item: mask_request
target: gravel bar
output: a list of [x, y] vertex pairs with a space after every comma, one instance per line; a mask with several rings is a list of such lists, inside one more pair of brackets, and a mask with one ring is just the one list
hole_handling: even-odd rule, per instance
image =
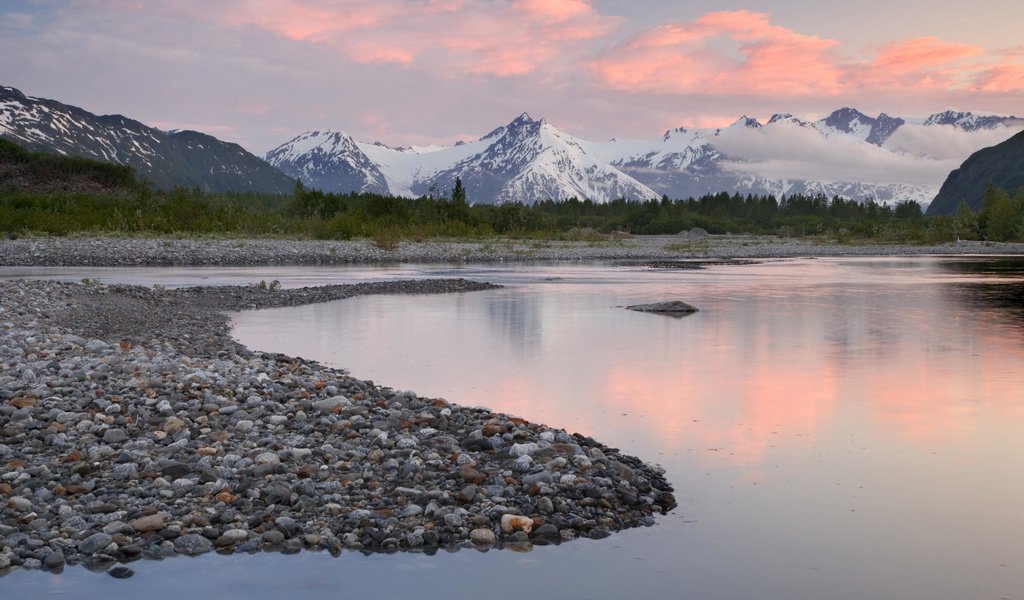
[[[495, 286], [463, 280], [428, 280], [274, 290], [251, 287], [214, 287], [171, 290], [33, 281], [0, 282], [0, 575], [19, 569], [62, 570], [66, 564], [82, 564], [115, 577], [131, 577], [133, 570], [115, 563], [217, 552], [299, 551], [426, 552], [462, 547], [523, 549], [585, 537], [601, 539], [622, 528], [649, 525], [677, 504], [661, 470], [587, 437], [477, 407], [470, 408], [383, 387], [311, 361], [248, 349], [231, 339], [227, 311], [321, 302], [366, 294], [471, 292]], [[69, 247], [59, 240], [31, 241], [55, 259]], [[160, 241], [117, 241], [118, 248], [163, 247]], [[276, 253], [304, 244], [259, 242]], [[2, 246], [9, 256], [13, 241]]]
[[712, 236], [705, 239], [691, 240], [676, 236], [639, 236], [628, 239], [599, 241], [499, 240], [477, 242], [453, 241], [401, 242], [395, 249], [385, 250], [367, 241], [313, 241], [269, 239], [230, 240], [127, 238], [32, 238], [0, 240], [0, 266], [180, 266], [319, 265], [359, 263], [408, 262], [472, 262], [570, 260], [637, 260], [772, 258], [809, 256], [963, 254], [1024, 254], [1024, 243], [992, 243], [975, 241], [923, 246], [911, 245], [829, 245], [805, 239], [778, 238], [766, 236]]

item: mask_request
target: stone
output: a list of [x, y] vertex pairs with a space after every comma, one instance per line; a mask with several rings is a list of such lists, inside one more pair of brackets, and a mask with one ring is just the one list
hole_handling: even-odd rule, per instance
[[20, 512], [27, 512], [32, 510], [33, 506], [32, 502], [26, 498], [19, 496], [13, 496], [8, 499], [7, 503], [7, 507], [13, 511]]
[[230, 529], [225, 531], [215, 540], [214, 544], [218, 547], [230, 546], [241, 543], [247, 540], [249, 535], [248, 531], [235, 528], [237, 529]]
[[127, 567], [121, 566], [117, 566], [110, 569], [107, 573], [112, 577], [118, 579], [126, 579], [131, 577], [135, 574], [133, 570]]
[[113, 541], [112, 536], [106, 533], [98, 532], [87, 537], [78, 543], [78, 551], [85, 555], [90, 556], [108, 547]]
[[540, 538], [552, 541], [556, 541], [560, 539], [559, 529], [554, 525], [549, 523], [545, 523], [534, 530], [532, 535], [536, 538]]
[[476, 485], [467, 485], [460, 490], [458, 497], [459, 500], [464, 503], [472, 503], [478, 493], [478, 489]]
[[554, 507], [551, 499], [545, 496], [538, 499], [536, 504], [537, 512], [543, 515], [550, 514], [554, 513]]
[[477, 528], [470, 531], [470, 540], [477, 545], [488, 546], [493, 545], [496, 541], [496, 537], [493, 531], [487, 528]]
[[486, 476], [482, 473], [478, 471], [468, 464], [464, 464], [459, 469], [459, 475], [465, 482], [475, 484], [481, 484], [486, 480]]
[[529, 486], [531, 485], [544, 483], [549, 484], [553, 483], [554, 477], [548, 470], [543, 470], [538, 472], [525, 475], [522, 479], [523, 484]]
[[154, 531], [158, 531], [166, 527], [166, 519], [163, 514], [157, 514], [142, 516], [129, 521], [129, 525], [137, 532], [142, 533]]
[[203, 554], [212, 550], [213, 545], [210, 539], [198, 534], [185, 534], [176, 538], [173, 543], [175, 551], [181, 554], [192, 556]]
[[533, 528], [533, 520], [525, 516], [509, 514], [505, 514], [501, 516], [500, 523], [501, 528], [504, 533], [509, 534], [519, 531], [524, 532], [528, 534]]
[[627, 306], [626, 309], [641, 312], [646, 312], [664, 314], [675, 314], [680, 315], [693, 313], [699, 311], [699, 309], [683, 301], [676, 300], [647, 304], [642, 304]]
[[42, 565], [45, 569], [56, 570], [62, 568], [65, 563], [65, 558], [64, 553], [58, 550], [50, 553], [43, 558]]
[[173, 416], [166, 419], [161, 427], [161, 430], [166, 433], [173, 433], [186, 427], [185, 422], [178, 418]]
[[521, 443], [513, 444], [508, 452], [514, 457], [519, 457], [533, 454], [539, 450], [539, 445], [533, 442], [529, 442], [527, 443]]

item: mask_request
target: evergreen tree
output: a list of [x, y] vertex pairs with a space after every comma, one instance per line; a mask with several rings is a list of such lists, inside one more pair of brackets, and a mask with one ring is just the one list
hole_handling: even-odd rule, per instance
[[1020, 224], [1012, 202], [1008, 193], [1001, 189], [989, 184], [985, 192], [979, 217], [979, 223], [981, 231], [985, 239], [993, 241], [1006, 241], [1017, 237]]
[[452, 200], [456, 205], [463, 204], [467, 204], [466, 193], [461, 180], [461, 177], [456, 177], [455, 184], [452, 193]]

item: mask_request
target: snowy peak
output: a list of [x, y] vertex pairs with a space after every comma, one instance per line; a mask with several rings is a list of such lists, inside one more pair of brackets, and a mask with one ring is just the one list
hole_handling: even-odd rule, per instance
[[461, 178], [470, 199], [485, 202], [535, 202], [549, 199], [586, 198], [600, 202], [618, 198], [643, 199], [657, 197], [654, 192], [628, 175], [590, 155], [579, 140], [542, 120], [534, 120], [524, 113], [508, 125], [495, 130], [479, 141], [486, 145], [412, 188], [448, 190], [452, 187], [456, 178]]
[[324, 130], [306, 132], [267, 153], [264, 159], [278, 169], [312, 187], [337, 192], [367, 192], [383, 194], [390, 193], [384, 176], [376, 165], [350, 136], [341, 131]]
[[789, 113], [774, 113], [767, 122], [767, 125], [771, 125], [780, 122], [785, 122], [794, 124], [800, 126], [807, 126], [809, 123]]
[[730, 127], [733, 128], [740, 127], [744, 127], [754, 129], [758, 129], [762, 127], [761, 123], [755, 118], [753, 118], [743, 115], [733, 123]]
[[1024, 119], [1012, 116], [979, 115], [969, 112], [947, 110], [930, 116], [925, 120], [924, 125], [949, 125], [970, 132], [985, 129], [993, 129], [1001, 126], [1010, 127], [1024, 124]]
[[866, 140], [869, 143], [880, 146], [900, 127], [905, 124], [905, 120], [897, 117], [891, 117], [884, 113], [880, 113], [872, 126], [871, 130]]
[[824, 119], [813, 124], [827, 137], [842, 135], [850, 136], [880, 147], [895, 131], [905, 123], [904, 119], [892, 117], [882, 112], [877, 118], [873, 118], [853, 108], [845, 107], [832, 113]]

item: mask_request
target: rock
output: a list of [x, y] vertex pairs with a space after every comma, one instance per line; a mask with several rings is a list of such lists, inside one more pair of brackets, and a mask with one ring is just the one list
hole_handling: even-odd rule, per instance
[[185, 477], [192, 473], [191, 467], [185, 463], [177, 461], [168, 461], [161, 466], [160, 467], [160, 473], [165, 477], [173, 479], [177, 479]]
[[543, 483], [549, 484], [554, 482], [554, 476], [548, 470], [543, 470], [538, 472], [525, 475], [522, 479], [523, 484], [528, 486]]
[[474, 544], [484, 546], [489, 546], [494, 544], [496, 540], [496, 536], [492, 530], [485, 528], [477, 528], [470, 531], [470, 539]]
[[536, 504], [537, 512], [543, 515], [550, 514], [554, 512], [554, 507], [551, 499], [545, 496], [538, 499]]
[[153, 514], [139, 517], [131, 520], [129, 524], [136, 532], [143, 533], [153, 531], [158, 531], [166, 527], [166, 518], [161, 514]]
[[517, 531], [521, 531], [528, 534], [533, 528], [533, 521], [531, 518], [519, 515], [505, 514], [501, 518], [500, 523], [502, 531], [507, 534], [511, 534]]
[[215, 540], [214, 544], [218, 547], [222, 547], [229, 546], [241, 543], [247, 540], [249, 535], [247, 530], [239, 529], [230, 529], [225, 531]]
[[560, 536], [558, 528], [556, 526], [549, 523], [545, 523], [533, 531], [533, 537], [538, 538], [545, 539], [552, 542], [560, 540]]
[[127, 567], [121, 566], [117, 566], [110, 569], [107, 573], [112, 577], [118, 579], [126, 579], [131, 577], [135, 574], [133, 570]]
[[459, 500], [464, 503], [472, 503], [477, 495], [478, 489], [476, 485], [467, 485], [461, 489], [458, 495]]
[[65, 558], [64, 553], [58, 550], [50, 553], [42, 559], [42, 566], [47, 569], [54, 570], [62, 568], [65, 563]]
[[181, 554], [192, 556], [203, 554], [212, 550], [213, 545], [210, 539], [198, 534], [186, 534], [176, 538], [173, 543], [175, 551]]
[[161, 430], [166, 433], [173, 433], [186, 427], [185, 422], [178, 418], [173, 416], [166, 419], [161, 427]]
[[626, 308], [633, 311], [657, 313], [662, 314], [672, 314], [681, 315], [693, 313], [699, 311], [699, 309], [683, 301], [676, 300], [649, 304], [643, 304], [627, 306]]
[[90, 556], [108, 547], [113, 541], [112, 536], [105, 533], [99, 532], [91, 535], [79, 542], [78, 547], [79, 552], [87, 556]]
[[471, 465], [465, 464], [459, 468], [459, 475], [465, 482], [473, 484], [481, 484], [486, 480], [486, 476], [472, 467]]
[[106, 430], [103, 436], [103, 440], [108, 443], [121, 443], [127, 439], [127, 434], [121, 429], [112, 428]]
[[28, 512], [32, 510], [33, 506], [32, 502], [26, 498], [18, 496], [13, 496], [8, 499], [7, 503], [7, 507], [13, 511], [20, 512]]
[[509, 451], [511, 456], [516, 457], [520, 457], [528, 455], [532, 455], [539, 450], [539, 446], [536, 443], [531, 442], [527, 443], [521, 443], [513, 444]]
[[285, 539], [285, 535], [280, 530], [275, 529], [264, 532], [262, 535], [262, 540], [267, 543], [271, 545], [277, 545], [282, 543]]

